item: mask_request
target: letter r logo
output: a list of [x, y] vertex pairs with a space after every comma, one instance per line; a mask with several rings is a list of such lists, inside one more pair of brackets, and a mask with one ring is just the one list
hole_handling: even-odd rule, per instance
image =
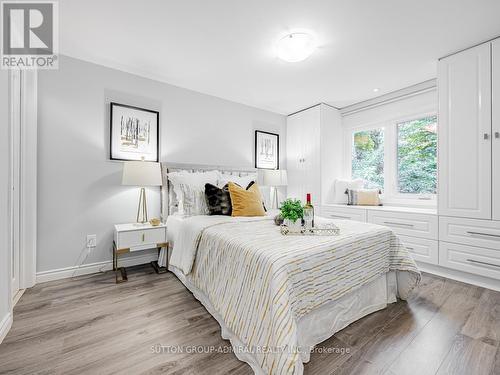
[[13, 2], [2, 2], [3, 43], [3, 55], [49, 55], [53, 54], [53, 4], [50, 2], [43, 3]]

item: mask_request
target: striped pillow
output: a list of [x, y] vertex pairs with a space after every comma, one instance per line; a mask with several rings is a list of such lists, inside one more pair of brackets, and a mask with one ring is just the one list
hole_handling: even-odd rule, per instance
[[345, 193], [347, 194], [348, 198], [348, 205], [354, 205], [375, 206], [382, 206], [380, 198], [381, 191], [378, 189], [347, 189]]

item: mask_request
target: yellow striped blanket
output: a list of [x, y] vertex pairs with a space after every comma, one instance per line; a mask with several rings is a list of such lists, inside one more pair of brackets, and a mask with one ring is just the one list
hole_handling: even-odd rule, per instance
[[208, 219], [205, 225], [199, 225], [200, 233], [195, 238], [194, 249], [182, 249], [182, 251], [194, 251], [193, 264], [189, 274], [192, 283], [208, 297], [213, 307], [222, 318], [227, 326], [246, 347], [241, 349], [254, 354], [263, 372], [269, 374], [302, 374], [303, 366], [297, 339], [297, 322], [304, 315], [359, 288], [392, 270], [409, 272], [412, 276], [409, 285], [399, 286], [399, 297], [405, 299], [411, 290], [420, 280], [420, 274], [413, 260], [397, 237], [388, 227], [342, 220], [334, 221], [341, 231], [339, 236], [283, 236], [273, 222], [266, 218], [261, 220], [236, 221], [224, 219], [220, 220]]

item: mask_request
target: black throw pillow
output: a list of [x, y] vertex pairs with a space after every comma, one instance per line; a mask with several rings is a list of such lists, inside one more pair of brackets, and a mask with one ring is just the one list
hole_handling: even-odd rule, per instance
[[232, 208], [230, 195], [227, 183], [222, 189], [216, 186], [206, 182], [205, 187], [205, 195], [208, 208], [209, 211], [209, 215], [222, 215], [231, 216], [232, 212]]

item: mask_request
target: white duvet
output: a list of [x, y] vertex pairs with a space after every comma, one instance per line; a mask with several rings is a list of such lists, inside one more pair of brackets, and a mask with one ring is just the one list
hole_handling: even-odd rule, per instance
[[170, 264], [189, 277], [191, 283], [207, 297], [217, 316], [221, 317], [225, 325], [254, 356], [258, 364], [256, 372], [270, 374], [302, 374], [305, 348], [300, 348], [298, 326], [298, 321], [309, 314], [374, 281], [394, 270], [397, 276], [397, 294], [404, 300], [420, 279], [420, 274], [414, 262], [400, 241], [388, 227], [342, 220], [335, 220], [341, 231], [339, 236], [282, 236], [269, 215], [263, 218], [238, 218], [211, 216], [190, 217], [182, 222], [177, 233]]
[[170, 261], [171, 265], [181, 270], [186, 276], [190, 273], [194, 262], [199, 242], [203, 231], [207, 228], [225, 223], [244, 222], [254, 221], [273, 220], [274, 214], [270, 213], [264, 217], [236, 217], [213, 215], [215, 216], [194, 216], [187, 218], [180, 223], [177, 231]]

